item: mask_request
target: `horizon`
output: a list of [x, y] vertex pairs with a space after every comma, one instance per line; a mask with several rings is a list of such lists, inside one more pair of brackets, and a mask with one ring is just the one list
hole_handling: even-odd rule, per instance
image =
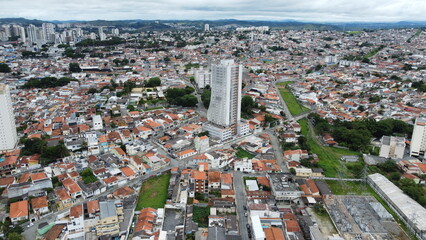
[[381, 0], [370, 1], [362, 0], [355, 2], [347, 0], [338, 0], [331, 2], [327, 0], [309, 0], [301, 2], [294, 0], [271, 0], [264, 4], [260, 4], [252, 0], [234, 0], [228, 1], [220, 0], [213, 3], [203, 0], [189, 0], [182, 2], [178, 2], [167, 0], [161, 0], [154, 2], [143, 0], [129, 0], [125, 2], [114, 0], [103, 2], [97, 0], [87, 1], [78, 0], [71, 2], [59, 2], [51, 0], [40, 0], [36, 2], [26, 0], [6, 1], [0, 10], [0, 15], [4, 18], [16, 18], [39, 19], [45, 21], [88, 21], [103, 20], [107, 21], [134, 20], [192, 21], [198, 20], [207, 21], [215, 21], [225, 19], [232, 19], [244, 21], [289, 21], [327, 23], [364, 22], [382, 23], [426, 21], [424, 14], [426, 6], [421, 0], [405, 1], [407, 0], [395, 0], [391, 1]]
[[176, 21], [194, 21], [208, 22], [231, 21], [254, 22], [271, 22], [282, 23], [289, 22], [302, 23], [325, 24], [382, 24], [405, 23], [425, 23], [426, 20], [411, 20], [389, 21], [390, 22], [382, 21], [349, 21], [345, 22], [333, 21], [308, 21], [291, 19], [273, 20], [244, 19], [227, 18], [219, 19], [158, 19], [124, 19], [126, 18], [120, 19], [91, 19], [93, 20], [83, 19], [79, 20], [75, 19], [68, 19], [62, 20], [56, 19], [50, 20], [38, 18], [14, 17], [1, 17], [0, 20], [5, 19], [23, 19], [32, 21], [55, 22], [67, 23], [68, 22], [87, 22], [104, 21], [108, 22], [119, 21]]

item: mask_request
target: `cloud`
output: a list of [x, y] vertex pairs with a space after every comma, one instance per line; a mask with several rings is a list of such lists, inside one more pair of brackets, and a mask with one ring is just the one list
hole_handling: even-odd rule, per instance
[[139, 0], [109, 0], [105, 1], [93, 0], [76, 0], [72, 1], [50, 0], [13, 0], [0, 0], [0, 17], [18, 17], [33, 18], [45, 20], [91, 20], [102, 19], [109, 20], [132, 19], [185, 19], [192, 20], [199, 19], [212, 20], [229, 18], [245, 20], [281, 20], [292, 19], [302, 21], [331, 22], [342, 21], [367, 21], [371, 22], [380, 21], [390, 22], [395, 21], [425, 21], [426, 5], [423, 0], [293, 0], [269, 0], [265, 1], [243, 0], [160, 0], [155, 1]]

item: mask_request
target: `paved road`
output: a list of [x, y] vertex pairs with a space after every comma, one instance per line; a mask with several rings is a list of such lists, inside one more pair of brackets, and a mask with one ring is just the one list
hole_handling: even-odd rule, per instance
[[246, 205], [245, 186], [243, 182], [243, 174], [240, 172], [233, 172], [234, 176], [234, 189], [236, 197], [237, 216], [239, 220], [240, 234], [242, 237], [242, 239], [249, 239], [248, 236], [247, 228], [246, 226], [248, 222], [248, 217], [245, 216], [246, 210], [244, 210], [244, 206]]
[[275, 156], [280, 167], [283, 172], [289, 172], [289, 171], [285, 162], [284, 161], [283, 152], [279, 141], [274, 132], [273, 132], [269, 129], [268, 129], [263, 132], [267, 133], [270, 137], [270, 139]]

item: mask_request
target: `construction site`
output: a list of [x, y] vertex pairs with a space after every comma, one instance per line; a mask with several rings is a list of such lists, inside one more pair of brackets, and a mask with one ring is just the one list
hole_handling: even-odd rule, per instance
[[324, 202], [332, 221], [340, 235], [347, 239], [372, 239], [376, 240], [381, 239], [404, 239], [408, 240], [409, 238], [394, 219], [392, 215], [372, 196], [365, 196], [343, 195], [339, 196], [335, 195], [332, 199], [326, 199]]

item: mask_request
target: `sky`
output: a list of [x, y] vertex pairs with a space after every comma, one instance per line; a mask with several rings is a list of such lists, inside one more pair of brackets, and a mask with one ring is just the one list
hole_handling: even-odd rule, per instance
[[426, 0], [263, 0], [151, 0], [67, 0], [0, 0], [0, 18], [13, 17], [22, 17], [31, 19], [50, 20], [95, 20], [99, 19], [108, 20], [142, 19], [147, 20], [209, 20], [228, 19], [251, 20], [290, 20], [316, 22], [386, 22], [409, 21], [426, 21]]

